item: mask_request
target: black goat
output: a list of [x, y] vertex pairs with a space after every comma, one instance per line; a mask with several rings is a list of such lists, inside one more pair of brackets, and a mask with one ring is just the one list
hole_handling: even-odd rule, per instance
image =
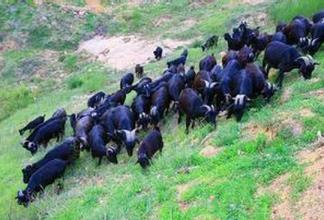
[[103, 105], [104, 100], [106, 96], [107, 95], [103, 92], [101, 91], [97, 93], [92, 96], [88, 99], [87, 106], [90, 107], [94, 108], [100, 106], [102, 103]]
[[150, 161], [155, 153], [158, 151], [162, 152], [163, 146], [163, 141], [159, 128], [155, 127], [150, 133], [146, 135], [140, 145], [138, 152], [138, 159], [136, 163], [139, 163], [142, 168], [144, 169], [148, 166], [150, 165]]
[[173, 107], [176, 111], [178, 110], [179, 98], [181, 92], [185, 87], [185, 83], [186, 81], [184, 76], [179, 74], [176, 74], [172, 76], [172, 77], [168, 82], [168, 91], [171, 101], [173, 101]]
[[63, 176], [65, 170], [68, 163], [66, 161], [58, 159], [53, 159], [45, 164], [32, 175], [25, 190], [19, 190], [16, 198], [19, 205], [23, 205], [27, 207], [29, 203], [33, 201], [36, 196], [38, 192], [43, 191], [46, 187], [47, 186], [51, 184], [57, 179]]
[[151, 123], [156, 126], [158, 123], [163, 117], [166, 110], [168, 110], [170, 102], [170, 98], [168, 92], [167, 84], [164, 84], [157, 90], [152, 94], [151, 99], [151, 108], [150, 113]]
[[98, 165], [100, 165], [103, 157], [107, 157], [108, 161], [109, 161], [116, 164], [118, 163], [117, 158], [117, 151], [113, 148], [112, 147], [106, 148], [105, 146], [107, 142], [107, 136], [105, 132], [103, 127], [100, 124], [94, 125], [89, 133], [89, 145], [91, 150], [91, 154], [93, 158], [99, 157]]
[[124, 144], [127, 152], [130, 157], [133, 153], [133, 149], [138, 141], [138, 139], [136, 136], [137, 129], [135, 129], [135, 121], [133, 113], [128, 106], [121, 105], [116, 107], [109, 110], [103, 115], [101, 119], [101, 123], [104, 127], [107, 132], [109, 138], [116, 142], [118, 146], [117, 153], [120, 153], [121, 144]]
[[56, 138], [58, 142], [64, 135], [66, 118], [56, 118], [58, 119], [51, 120], [48, 122], [44, 123], [39, 127], [33, 131], [29, 137], [23, 142], [23, 147], [25, 148], [33, 154], [37, 152], [39, 145], [44, 145], [44, 147], [47, 147], [47, 145], [51, 138]]
[[182, 114], [186, 114], [186, 133], [190, 132], [189, 131], [189, 127], [191, 123], [192, 120], [193, 122], [192, 127], [194, 127], [194, 120], [197, 118], [202, 117], [206, 118], [207, 122], [208, 122], [216, 126], [216, 120], [217, 112], [214, 107], [215, 106], [204, 105], [202, 100], [195, 91], [189, 88], [185, 88], [180, 95], [179, 102], [179, 116], [178, 123], [182, 122], [181, 121]]
[[154, 52], [153, 50], [153, 53], [155, 57], [155, 59], [160, 60], [162, 57], [163, 49], [162, 48], [158, 46], [155, 50]]
[[138, 63], [135, 67], [135, 73], [137, 78], [141, 78], [143, 76], [144, 72], [144, 67], [139, 64]]
[[281, 88], [285, 72], [289, 72], [293, 69], [298, 68], [304, 79], [310, 79], [315, 66], [319, 64], [313, 60], [311, 56], [302, 56], [297, 50], [297, 49], [289, 45], [280, 42], [274, 41], [269, 44], [266, 48], [263, 63], [263, 68], [267, 67], [266, 70], [266, 79], [268, 76], [269, 71], [271, 68], [275, 68], [279, 69], [279, 74], [276, 81], [279, 87]]
[[125, 90], [127, 94], [128, 93], [131, 91], [132, 85], [134, 81], [134, 75], [132, 73], [128, 73], [124, 75], [120, 81], [120, 88], [121, 90]]
[[313, 15], [312, 20], [315, 24], [316, 23], [323, 21], [324, 17], [324, 11], [322, 8], [322, 10], [318, 12]]
[[180, 57], [168, 62], [167, 63], [168, 68], [172, 66], [173, 64], [176, 67], [181, 64], [184, 65], [185, 65], [187, 58], [188, 54], [188, 50], [186, 49], [185, 49], [180, 56]]
[[78, 145], [79, 147], [78, 140], [75, 138], [72, 137], [68, 138], [62, 143], [58, 145], [46, 153], [44, 157], [40, 160], [30, 165], [27, 165], [23, 170], [22, 168], [23, 177], [23, 181], [24, 183], [28, 183], [31, 176], [38, 170], [48, 162], [54, 159], [60, 159], [68, 162], [69, 163], [73, 162], [73, 161], [79, 157], [79, 150]]
[[137, 95], [134, 99], [131, 106], [132, 110], [134, 113], [135, 119], [137, 122], [138, 126], [140, 126], [144, 129], [146, 129], [150, 121], [150, 115], [149, 117], [150, 107], [150, 98], [147, 97], [143, 95]]
[[311, 36], [312, 38], [310, 44], [308, 48], [310, 54], [313, 55], [319, 50], [321, 46], [324, 41], [324, 20], [321, 22], [317, 23], [312, 26], [311, 31]]
[[211, 71], [213, 67], [217, 64], [216, 60], [214, 56], [214, 54], [210, 55], [209, 55], [205, 57], [201, 60], [200, 59], [199, 65], [199, 69], [200, 71], [204, 70], [209, 72], [210, 71]]
[[32, 131], [34, 129], [39, 125], [43, 123], [45, 119], [45, 115], [41, 116], [39, 116], [31, 121], [27, 123], [27, 125], [21, 129], [19, 131], [20, 135], [23, 135], [26, 130]]
[[207, 50], [213, 47], [217, 46], [219, 37], [215, 35], [213, 35], [207, 39], [201, 47], [203, 52], [206, 50]]
[[205, 71], [199, 71], [196, 76], [193, 84], [193, 88], [201, 94], [204, 102], [206, 104], [211, 104], [215, 96], [218, 83], [217, 82], [213, 82], [210, 77], [209, 72]]

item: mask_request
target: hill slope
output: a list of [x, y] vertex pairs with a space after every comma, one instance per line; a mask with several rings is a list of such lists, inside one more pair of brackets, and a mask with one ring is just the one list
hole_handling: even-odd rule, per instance
[[[175, 1], [163, 3], [145, 4], [140, 1], [131, 1], [114, 4], [104, 1], [99, 11], [87, 5], [88, 1], [76, 1], [68, 0], [50, 4], [19, 3], [11, 5], [0, 3], [1, 51], [0, 128], [0, 186], [1, 190], [0, 211], [1, 219], [211, 219], [250, 219], [321, 217], [323, 213], [320, 195], [323, 177], [322, 166], [323, 142], [319, 134], [324, 132], [324, 52], [320, 52], [314, 57], [322, 64], [315, 71], [311, 80], [303, 81], [295, 70], [286, 76], [283, 89], [268, 103], [258, 100], [251, 103], [250, 109], [239, 124], [233, 119], [219, 118], [216, 131], [201, 122], [187, 136], [184, 131], [184, 124], [177, 125], [177, 117], [170, 113], [163, 122], [162, 131], [165, 147], [163, 153], [154, 158], [154, 164], [145, 172], [135, 165], [136, 157], [128, 158], [124, 152], [119, 157], [119, 165], [113, 165], [104, 163], [98, 168], [88, 153], [82, 153], [80, 159], [68, 169], [64, 178], [64, 189], [58, 194], [56, 184], [47, 188], [45, 193], [27, 208], [19, 207], [14, 199], [18, 189], [23, 188], [21, 168], [43, 156], [46, 151], [42, 151], [33, 157], [19, 145], [18, 128], [30, 119], [42, 113], [49, 115], [57, 108], [64, 107], [70, 113], [79, 111], [86, 107], [86, 99], [95, 91], [102, 90], [106, 92], [115, 91], [123, 71], [115, 70], [88, 54], [77, 52], [79, 42], [91, 39], [96, 35], [135, 35], [150, 41], [158, 39], [192, 40], [189, 50], [189, 65], [196, 65], [205, 54], [200, 51], [199, 42], [211, 34], [223, 35], [243, 18], [253, 25], [261, 25], [262, 31], [273, 31], [274, 25], [272, 15], [277, 16], [270, 8], [272, 1]], [[183, 48], [172, 49], [168, 57], [158, 62], [149, 62], [145, 67], [149, 76], [156, 77], [163, 71], [166, 61], [178, 55]], [[222, 39], [216, 50], [217, 56], [226, 46]], [[308, 15], [317, 10], [317, 6], [307, 11]], [[72, 134], [71, 128], [67, 126], [66, 136]], [[126, 98], [129, 104], [134, 94]], [[314, 199], [312, 203], [308, 203], [310, 197]]]

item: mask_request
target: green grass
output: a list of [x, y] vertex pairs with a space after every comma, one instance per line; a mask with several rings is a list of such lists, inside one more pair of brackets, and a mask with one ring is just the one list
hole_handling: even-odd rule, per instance
[[269, 10], [271, 15], [276, 22], [280, 21], [284, 21], [288, 22], [294, 17], [297, 15], [310, 16], [324, 8], [324, 3], [323, 1], [313, 0], [287, 0], [285, 1], [277, 1]]
[[[288, 183], [292, 189], [291, 197], [298, 201], [304, 191], [312, 184], [312, 180], [305, 176], [303, 168], [295, 157], [296, 152], [306, 148], [315, 140], [318, 131], [324, 132], [324, 114], [323, 98], [309, 94], [324, 87], [323, 65], [318, 66], [313, 76], [316, 80], [305, 81], [299, 78], [296, 70], [289, 73], [284, 81], [284, 87], [293, 90], [288, 100], [282, 103], [282, 91], [277, 93], [270, 103], [266, 104], [260, 100], [253, 102], [240, 124], [233, 119], [219, 118], [216, 130], [202, 122], [197, 121], [196, 127], [186, 136], [184, 122], [177, 126], [177, 116], [170, 113], [163, 122], [162, 131], [165, 147], [162, 154], [158, 154], [153, 160], [153, 165], [145, 171], [135, 164], [136, 157], [129, 158], [124, 151], [119, 157], [119, 165], [108, 164], [105, 160], [101, 166], [86, 152], [81, 153], [80, 159], [67, 169], [63, 182], [65, 187], [61, 193], [56, 193], [56, 184], [47, 187], [44, 194], [38, 198], [27, 209], [17, 205], [15, 198], [17, 190], [26, 187], [22, 182], [21, 168], [30, 163], [38, 160], [47, 152], [43, 149], [33, 157], [19, 145], [18, 130], [29, 120], [41, 114], [51, 115], [54, 110], [63, 106], [69, 114], [86, 108], [87, 97], [93, 92], [102, 90], [108, 93], [116, 90], [122, 73], [111, 70], [96, 62], [89, 62], [80, 55], [73, 53], [71, 47], [62, 46], [72, 41], [64, 39], [58, 48], [57, 60], [47, 69], [66, 74], [60, 82], [54, 81], [55, 75], [48, 74], [47, 78], [24, 81], [27, 85], [18, 85], [16, 74], [26, 61], [39, 60], [48, 40], [42, 34], [36, 34], [34, 40], [23, 49], [13, 50], [1, 54], [6, 63], [1, 71], [1, 78], [7, 86], [0, 89], [1, 119], [2, 109], [8, 108], [0, 121], [0, 179], [1, 196], [0, 205], [0, 219], [7, 219], [196, 219], [270, 219], [271, 209], [275, 201], [272, 194], [256, 195], [258, 188], [267, 186], [280, 175], [290, 172]], [[102, 23], [111, 28], [113, 33], [133, 33], [138, 31], [146, 36], [155, 36], [189, 38], [196, 36], [204, 38], [214, 32], [221, 34], [230, 29], [232, 24], [245, 14], [268, 8], [268, 4], [252, 7], [235, 4], [228, 8], [227, 1], [221, 1], [195, 8], [186, 1], [173, 1], [135, 7], [127, 6], [123, 3], [112, 6], [115, 10], [111, 20]], [[170, 20], [170, 25], [176, 24], [177, 19], [184, 20], [191, 17], [199, 21], [189, 31], [182, 33], [176, 30], [170, 30], [167, 24], [158, 29], [150, 22], [168, 13], [177, 15]], [[156, 77], [165, 67], [165, 60], [146, 64], [145, 69], [149, 76]], [[84, 18], [87, 24], [80, 29], [92, 31], [101, 21], [102, 15], [92, 14]], [[196, 65], [204, 54], [199, 47], [189, 48], [188, 65]], [[213, 157], [207, 158], [200, 155], [200, 151], [208, 145], [221, 149], [220, 153]], [[27, 13], [24, 6], [20, 5], [23, 15], [11, 15], [10, 20], [23, 17], [27, 19], [25, 25], [36, 16]], [[302, 126], [303, 132], [295, 135], [286, 118]], [[72, 27], [72, 40], [77, 43], [81, 34], [78, 28]], [[44, 10], [56, 14], [58, 10], [57, 6], [46, 6]], [[306, 108], [313, 112], [312, 116], [301, 115], [301, 110]], [[217, 55], [226, 46], [221, 39], [220, 46], [214, 50]], [[324, 63], [324, 53], [320, 53], [315, 57], [320, 63]], [[181, 47], [165, 59], [175, 58], [181, 51]], [[248, 129], [251, 124], [259, 125], [261, 130], [253, 131]], [[66, 137], [72, 134], [72, 128], [67, 124]], [[276, 133], [275, 137], [269, 137], [266, 128]], [[133, 93], [126, 98], [127, 105], [132, 101]], [[51, 37], [57, 34], [55, 29], [51, 29]], [[37, 86], [36, 94], [29, 87]], [[0, 24], [6, 26], [7, 21], [2, 22], [0, 16]], [[44, 40], [37, 45], [37, 39]], [[141, 132], [139, 136], [144, 137], [145, 132]], [[50, 65], [41, 61], [43, 66]], [[143, 25], [148, 25], [145, 31]]]

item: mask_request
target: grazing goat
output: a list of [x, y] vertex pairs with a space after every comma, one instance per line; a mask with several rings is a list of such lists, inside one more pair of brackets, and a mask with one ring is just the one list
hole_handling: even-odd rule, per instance
[[128, 106], [121, 105], [116, 107], [109, 110], [103, 115], [101, 119], [101, 123], [105, 129], [108, 135], [108, 139], [112, 139], [118, 145], [117, 152], [118, 153], [120, 152], [121, 144], [124, 144], [127, 152], [129, 156], [132, 156], [134, 146], [139, 142], [136, 135], [137, 129], [135, 129], [135, 121], [133, 113]]
[[204, 102], [206, 104], [211, 104], [215, 96], [218, 83], [211, 80], [209, 72], [205, 71], [199, 71], [196, 76], [193, 84], [193, 88], [201, 94]]
[[188, 54], [188, 50], [186, 48], [182, 53], [179, 58], [177, 58], [174, 60], [167, 62], [167, 65], [169, 69], [172, 65], [176, 67], [181, 64], [184, 65], [185, 65], [187, 58]]
[[206, 50], [207, 50], [213, 47], [217, 46], [219, 37], [215, 35], [213, 35], [207, 39], [201, 47], [203, 52]]
[[23, 181], [24, 183], [28, 183], [31, 176], [48, 162], [54, 159], [60, 159], [68, 162], [69, 163], [73, 162], [75, 159], [79, 158], [79, 152], [78, 141], [75, 137], [71, 137], [69, 138], [68, 138], [62, 143], [58, 145], [46, 153], [44, 157], [40, 160], [30, 165], [27, 165], [23, 170], [22, 168], [23, 177]]
[[322, 22], [316, 23], [312, 26], [311, 31], [311, 40], [310, 44], [308, 48], [310, 54], [313, 55], [319, 50], [321, 46], [324, 41], [324, 19]]
[[57, 159], [53, 159], [45, 164], [32, 175], [25, 190], [19, 190], [16, 198], [19, 205], [23, 205], [27, 207], [29, 203], [33, 201], [36, 196], [38, 192], [43, 191], [46, 187], [47, 186], [51, 184], [57, 179], [63, 176], [64, 173], [67, 165], [67, 162], [63, 160]]
[[104, 92], [101, 91], [97, 93], [92, 96], [88, 99], [87, 106], [90, 107], [95, 108], [99, 106], [104, 102], [106, 95]]
[[21, 129], [19, 131], [20, 135], [23, 135], [26, 130], [32, 131], [34, 129], [39, 125], [43, 123], [45, 119], [45, 115], [41, 116], [39, 116], [31, 121], [27, 123], [27, 125]]
[[36, 153], [38, 149], [39, 145], [44, 145], [44, 147], [47, 147], [47, 145], [51, 138], [56, 138], [58, 142], [64, 135], [66, 118], [58, 118], [45, 123], [44, 123], [39, 127], [33, 131], [29, 137], [23, 142], [23, 147], [30, 151], [32, 155]]
[[109, 161], [116, 164], [118, 163], [117, 158], [117, 151], [113, 148], [111, 147], [107, 148], [105, 147], [107, 142], [107, 137], [103, 127], [100, 124], [94, 125], [89, 133], [89, 145], [91, 150], [91, 154], [93, 158], [99, 157], [98, 165], [100, 165], [103, 157], [107, 157], [108, 161]]
[[307, 56], [302, 56], [297, 50], [297, 49], [289, 45], [279, 42], [275, 41], [268, 44], [266, 49], [263, 61], [263, 68], [266, 68], [266, 78], [268, 78], [268, 73], [271, 68], [275, 68], [279, 69], [279, 74], [276, 81], [279, 87], [281, 88], [285, 72], [289, 72], [293, 69], [298, 68], [304, 79], [310, 79], [315, 66], [320, 63], [314, 62], [313, 57]]
[[191, 121], [193, 121], [192, 125], [192, 129], [194, 127], [195, 121], [194, 121], [196, 118], [203, 117], [210, 123], [216, 126], [216, 120], [217, 112], [212, 104], [212, 106], [211, 106], [203, 104], [202, 100], [194, 90], [190, 88], [185, 88], [180, 95], [179, 102], [179, 113], [178, 111], [179, 116], [178, 123], [182, 122], [181, 121], [182, 114], [186, 114], [186, 133], [190, 132], [189, 131], [189, 127], [191, 123]]
[[139, 163], [142, 168], [145, 169], [146, 167], [150, 165], [150, 161], [156, 152], [158, 151], [162, 152], [163, 144], [164, 146], [161, 134], [159, 128], [155, 127], [149, 134], [146, 135], [141, 143], [137, 154], [138, 154], [138, 159], [136, 163]]

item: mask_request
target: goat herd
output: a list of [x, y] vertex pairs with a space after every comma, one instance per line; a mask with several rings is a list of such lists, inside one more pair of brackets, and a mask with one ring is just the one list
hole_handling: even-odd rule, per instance
[[[45, 120], [45, 115], [37, 117], [18, 132], [23, 135], [26, 130], [31, 130], [30, 134], [22, 143], [23, 147], [35, 155], [40, 145], [46, 146], [51, 139], [55, 138], [59, 141], [63, 139], [66, 121], [68, 117], [75, 136], [67, 138], [61, 143], [46, 153], [42, 159], [22, 169], [24, 183], [28, 183], [26, 189], [18, 191], [17, 199], [19, 204], [26, 206], [34, 199], [38, 192], [43, 191], [45, 187], [63, 175], [65, 168], [80, 156], [80, 150], [90, 151], [92, 156], [99, 159], [98, 165], [100, 165], [103, 157], [107, 158], [109, 162], [117, 164], [117, 155], [121, 152], [121, 147], [125, 146], [128, 156], [132, 156], [135, 145], [140, 144], [137, 152], [138, 162], [144, 169], [149, 165], [153, 155], [158, 151], [162, 151], [163, 141], [158, 125], [168, 111], [178, 113], [179, 124], [182, 116], [186, 115], [186, 133], [192, 122], [192, 129], [196, 118], [202, 118], [216, 127], [216, 117], [220, 111], [227, 112], [227, 117], [234, 116], [240, 121], [249, 101], [261, 95], [268, 101], [282, 84], [284, 73], [297, 68], [305, 79], [309, 79], [317, 63], [307, 53], [313, 54], [319, 50], [321, 44], [324, 40], [324, 10], [313, 16], [312, 21], [302, 16], [297, 16], [288, 24], [280, 23], [276, 28], [276, 32], [272, 35], [259, 33], [259, 28], [252, 29], [244, 22], [234, 29], [232, 34], [226, 33], [224, 37], [228, 44], [228, 51], [222, 56], [222, 65], [217, 65], [214, 55], [208, 55], [199, 62], [199, 70], [196, 74], [193, 65], [185, 72], [185, 65], [189, 51], [185, 50], [177, 59], [167, 62], [168, 67], [159, 78], [153, 80], [148, 77], [142, 77], [144, 67], [137, 65], [135, 69], [136, 75], [140, 80], [133, 85], [134, 76], [131, 72], [123, 76], [120, 82], [120, 90], [108, 95], [103, 92], [99, 92], [90, 97], [87, 104], [88, 108], [76, 114], [67, 115], [65, 109], [58, 109], [49, 119]], [[270, 68], [279, 69], [279, 74], [275, 85], [267, 81], [268, 73]], [[218, 36], [211, 36], [202, 46], [203, 51], [208, 50], [217, 44]], [[124, 104], [127, 94], [134, 90], [137, 94], [130, 107]], [[141, 142], [136, 134], [140, 130], [147, 130], [150, 124], [152, 128]], [[265, 49], [262, 67], [254, 63], [257, 57]], [[163, 48], [159, 47], [154, 51], [155, 59], [162, 59]], [[107, 142], [115, 142], [107, 147]]]

